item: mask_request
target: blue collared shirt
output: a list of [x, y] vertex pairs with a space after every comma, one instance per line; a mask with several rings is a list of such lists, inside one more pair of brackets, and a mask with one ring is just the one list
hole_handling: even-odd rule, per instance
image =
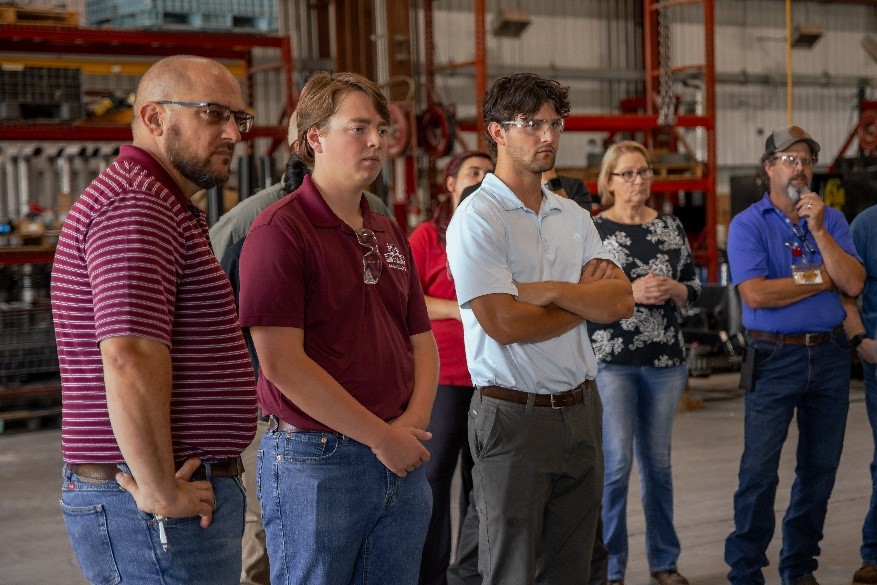
[[[877, 204], [863, 211], [855, 217], [851, 225], [851, 230], [856, 248], [864, 261], [866, 272], [866, 278], [862, 295], [862, 306], [861, 317], [869, 338], [874, 338], [877, 333]], [[852, 330], [851, 334], [858, 333]]]
[[490, 172], [485, 178], [480, 188], [464, 201], [455, 212], [447, 232], [447, 253], [461, 309], [467, 362], [475, 386], [496, 385], [534, 393], [549, 394], [567, 390], [596, 375], [597, 362], [589, 340], [586, 322], [555, 338], [535, 343], [500, 344], [485, 333], [477, 321], [468, 302], [483, 295], [499, 293], [517, 295], [516, 283], [551, 281], [578, 282], [584, 265], [593, 258], [612, 259], [611, 254], [605, 249], [589, 214], [572, 201], [558, 196], [545, 189], [538, 214], [527, 208], [502, 181]]
[[[792, 264], [804, 261], [820, 264], [824, 261], [812, 235], [807, 231], [806, 218], [801, 218], [798, 225], [806, 236], [806, 244], [796, 235], [787, 216], [775, 207], [766, 193], [762, 200], [752, 205], [734, 217], [729, 228], [728, 241], [728, 256], [733, 282], [738, 284], [757, 277], [769, 279], [792, 277]], [[783, 307], [754, 309], [743, 302], [743, 324], [746, 328], [780, 334], [790, 334], [806, 332], [829, 332], [842, 323], [846, 315], [837, 291], [824, 291]], [[849, 226], [841, 212], [831, 207], [825, 206], [824, 226], [842, 249], [860, 261], [851, 237]], [[792, 256], [796, 245], [803, 251], [803, 257]], [[808, 250], [808, 245], [813, 248], [814, 254]]]

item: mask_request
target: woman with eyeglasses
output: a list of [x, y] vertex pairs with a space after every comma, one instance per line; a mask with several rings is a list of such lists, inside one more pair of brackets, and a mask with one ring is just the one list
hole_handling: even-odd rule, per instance
[[629, 477], [635, 453], [642, 483], [642, 500], [646, 522], [646, 549], [650, 572], [659, 585], [688, 585], [676, 566], [681, 547], [673, 523], [673, 498], [670, 443], [673, 420], [688, 376], [680, 323], [680, 310], [695, 301], [701, 291], [683, 224], [673, 215], [660, 213], [648, 206], [653, 175], [647, 151], [637, 142], [625, 141], [613, 145], [605, 153], [597, 183], [604, 211], [593, 220], [599, 233], [632, 283], [635, 308], [633, 316], [606, 326], [593, 324], [591, 338], [598, 361], [597, 385], [603, 405], [603, 442], [605, 473], [603, 503], [604, 539], [609, 552], [609, 585], [623, 585], [628, 555], [628, 537], [626, 523]]
[[472, 484], [471, 471], [473, 464], [467, 441], [467, 413], [474, 389], [468, 371], [465, 355], [462, 323], [454, 285], [449, 273], [445, 243], [445, 236], [449, 222], [467, 187], [479, 184], [486, 174], [495, 168], [488, 152], [466, 151], [454, 157], [445, 168], [445, 194], [436, 207], [431, 219], [421, 224], [408, 236], [417, 268], [440, 358], [438, 387], [428, 430], [432, 435], [429, 445], [431, 459], [423, 466], [433, 494], [433, 509], [422, 556], [419, 585], [444, 584], [450, 558], [451, 542], [450, 486], [458, 460], [462, 452], [462, 483], [460, 501], [460, 526], [465, 518]]

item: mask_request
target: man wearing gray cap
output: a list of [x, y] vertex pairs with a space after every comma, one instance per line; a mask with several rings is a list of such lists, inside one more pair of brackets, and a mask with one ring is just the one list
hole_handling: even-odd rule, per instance
[[774, 509], [780, 454], [793, 416], [797, 416], [798, 429], [797, 464], [789, 505], [783, 519], [783, 541], [778, 568], [783, 585], [819, 585], [814, 577], [825, 515], [842, 450], [848, 406], [850, 346], [842, 326], [845, 315], [841, 296], [855, 297], [862, 291], [865, 272], [854, 246], [848, 225], [841, 212], [825, 205], [818, 195], [809, 190], [820, 145], [798, 126], [775, 130], [767, 139], [760, 167], [766, 196], [733, 218], [729, 230], [728, 251], [731, 273], [743, 301], [743, 323], [747, 330], [748, 346], [741, 374], [741, 389], [745, 390], [744, 448], [740, 463], [739, 486], [734, 497], [734, 530], [726, 540], [725, 559], [730, 568], [728, 579], [734, 585], [764, 585], [763, 567], [768, 565], [766, 551], [775, 529]]

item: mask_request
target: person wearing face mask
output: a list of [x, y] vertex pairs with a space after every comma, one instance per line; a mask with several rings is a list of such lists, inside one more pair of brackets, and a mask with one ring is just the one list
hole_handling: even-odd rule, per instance
[[431, 219], [421, 224], [408, 236], [439, 352], [440, 366], [437, 393], [428, 430], [433, 436], [429, 444], [432, 459], [423, 466], [433, 494], [433, 509], [422, 556], [419, 583], [423, 585], [441, 585], [447, 582], [445, 575], [450, 560], [451, 540], [450, 488], [457, 462], [462, 453], [462, 486], [459, 504], [461, 525], [469, 505], [469, 494], [472, 488], [471, 470], [473, 463], [467, 444], [467, 410], [474, 390], [466, 363], [461, 317], [453, 282], [449, 276], [445, 238], [448, 224], [467, 187], [479, 184], [486, 174], [493, 171], [493, 162], [488, 152], [466, 151], [452, 158], [445, 168], [445, 195], [438, 204]]
[[653, 174], [646, 149], [638, 142], [624, 141], [612, 145], [604, 155], [598, 185], [603, 212], [593, 220], [600, 236], [631, 282], [635, 304], [633, 317], [590, 328], [591, 339], [598, 361], [597, 385], [603, 406], [603, 440], [605, 479], [603, 501], [604, 542], [609, 551], [608, 584], [623, 585], [628, 553], [626, 517], [629, 477], [635, 453], [642, 480], [642, 499], [646, 525], [646, 546], [650, 572], [659, 585], [688, 585], [688, 581], [676, 569], [681, 546], [673, 523], [673, 495], [670, 439], [675, 414], [688, 377], [681, 327], [681, 310], [697, 300], [701, 289], [682, 221], [670, 214], [660, 213], [648, 206]]
[[783, 541], [778, 568], [783, 585], [819, 585], [814, 575], [826, 511], [841, 455], [849, 400], [850, 346], [842, 326], [845, 316], [842, 295], [854, 297], [862, 292], [866, 272], [855, 249], [849, 226], [841, 212], [825, 205], [809, 188], [820, 146], [809, 134], [796, 125], [775, 130], [767, 138], [760, 169], [766, 190], [763, 199], [735, 216], [729, 227], [728, 250], [731, 274], [743, 301], [743, 323], [747, 331], [748, 345], [741, 373], [741, 389], [745, 389], [744, 445], [739, 470], [739, 485], [734, 497], [734, 528], [725, 543], [725, 559], [730, 568], [728, 579], [732, 585], [764, 584], [762, 568], [768, 565], [766, 550], [774, 534], [778, 464], [791, 420], [796, 416], [798, 429], [797, 463], [789, 504], [782, 521]]

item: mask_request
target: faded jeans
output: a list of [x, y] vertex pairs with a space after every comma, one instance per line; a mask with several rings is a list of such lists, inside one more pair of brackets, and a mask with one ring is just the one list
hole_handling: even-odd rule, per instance
[[600, 362], [597, 381], [603, 407], [603, 438], [605, 477], [603, 500], [604, 541], [609, 553], [608, 580], [624, 580], [628, 557], [627, 509], [629, 478], [635, 454], [641, 480], [642, 505], [646, 522], [646, 552], [650, 572], [674, 571], [680, 552], [680, 544], [673, 522], [673, 490], [671, 460], [671, 436], [673, 423], [680, 399], [688, 378], [687, 366], [655, 367], [632, 365], [620, 365]]
[[367, 446], [337, 433], [319, 432], [292, 432], [268, 430], [262, 440], [258, 454], [258, 486], [271, 570], [271, 585], [332, 585], [386, 583], [397, 585], [415, 585], [418, 579], [420, 560], [432, 505], [431, 491], [422, 468], [401, 478], [385, 467]]
[[121, 582], [127, 585], [238, 585], [241, 568], [241, 540], [244, 525], [245, 497], [240, 478], [232, 477], [215, 478], [211, 480], [217, 503], [210, 526], [204, 530], [200, 525], [200, 517], [165, 519], [168, 548], [165, 552], [160, 542], [159, 528], [152, 516], [139, 510], [131, 494], [123, 490], [115, 480], [101, 481], [82, 479], [64, 467], [61, 508], [71, 545], [85, 578], [97, 585], [113, 585]]

